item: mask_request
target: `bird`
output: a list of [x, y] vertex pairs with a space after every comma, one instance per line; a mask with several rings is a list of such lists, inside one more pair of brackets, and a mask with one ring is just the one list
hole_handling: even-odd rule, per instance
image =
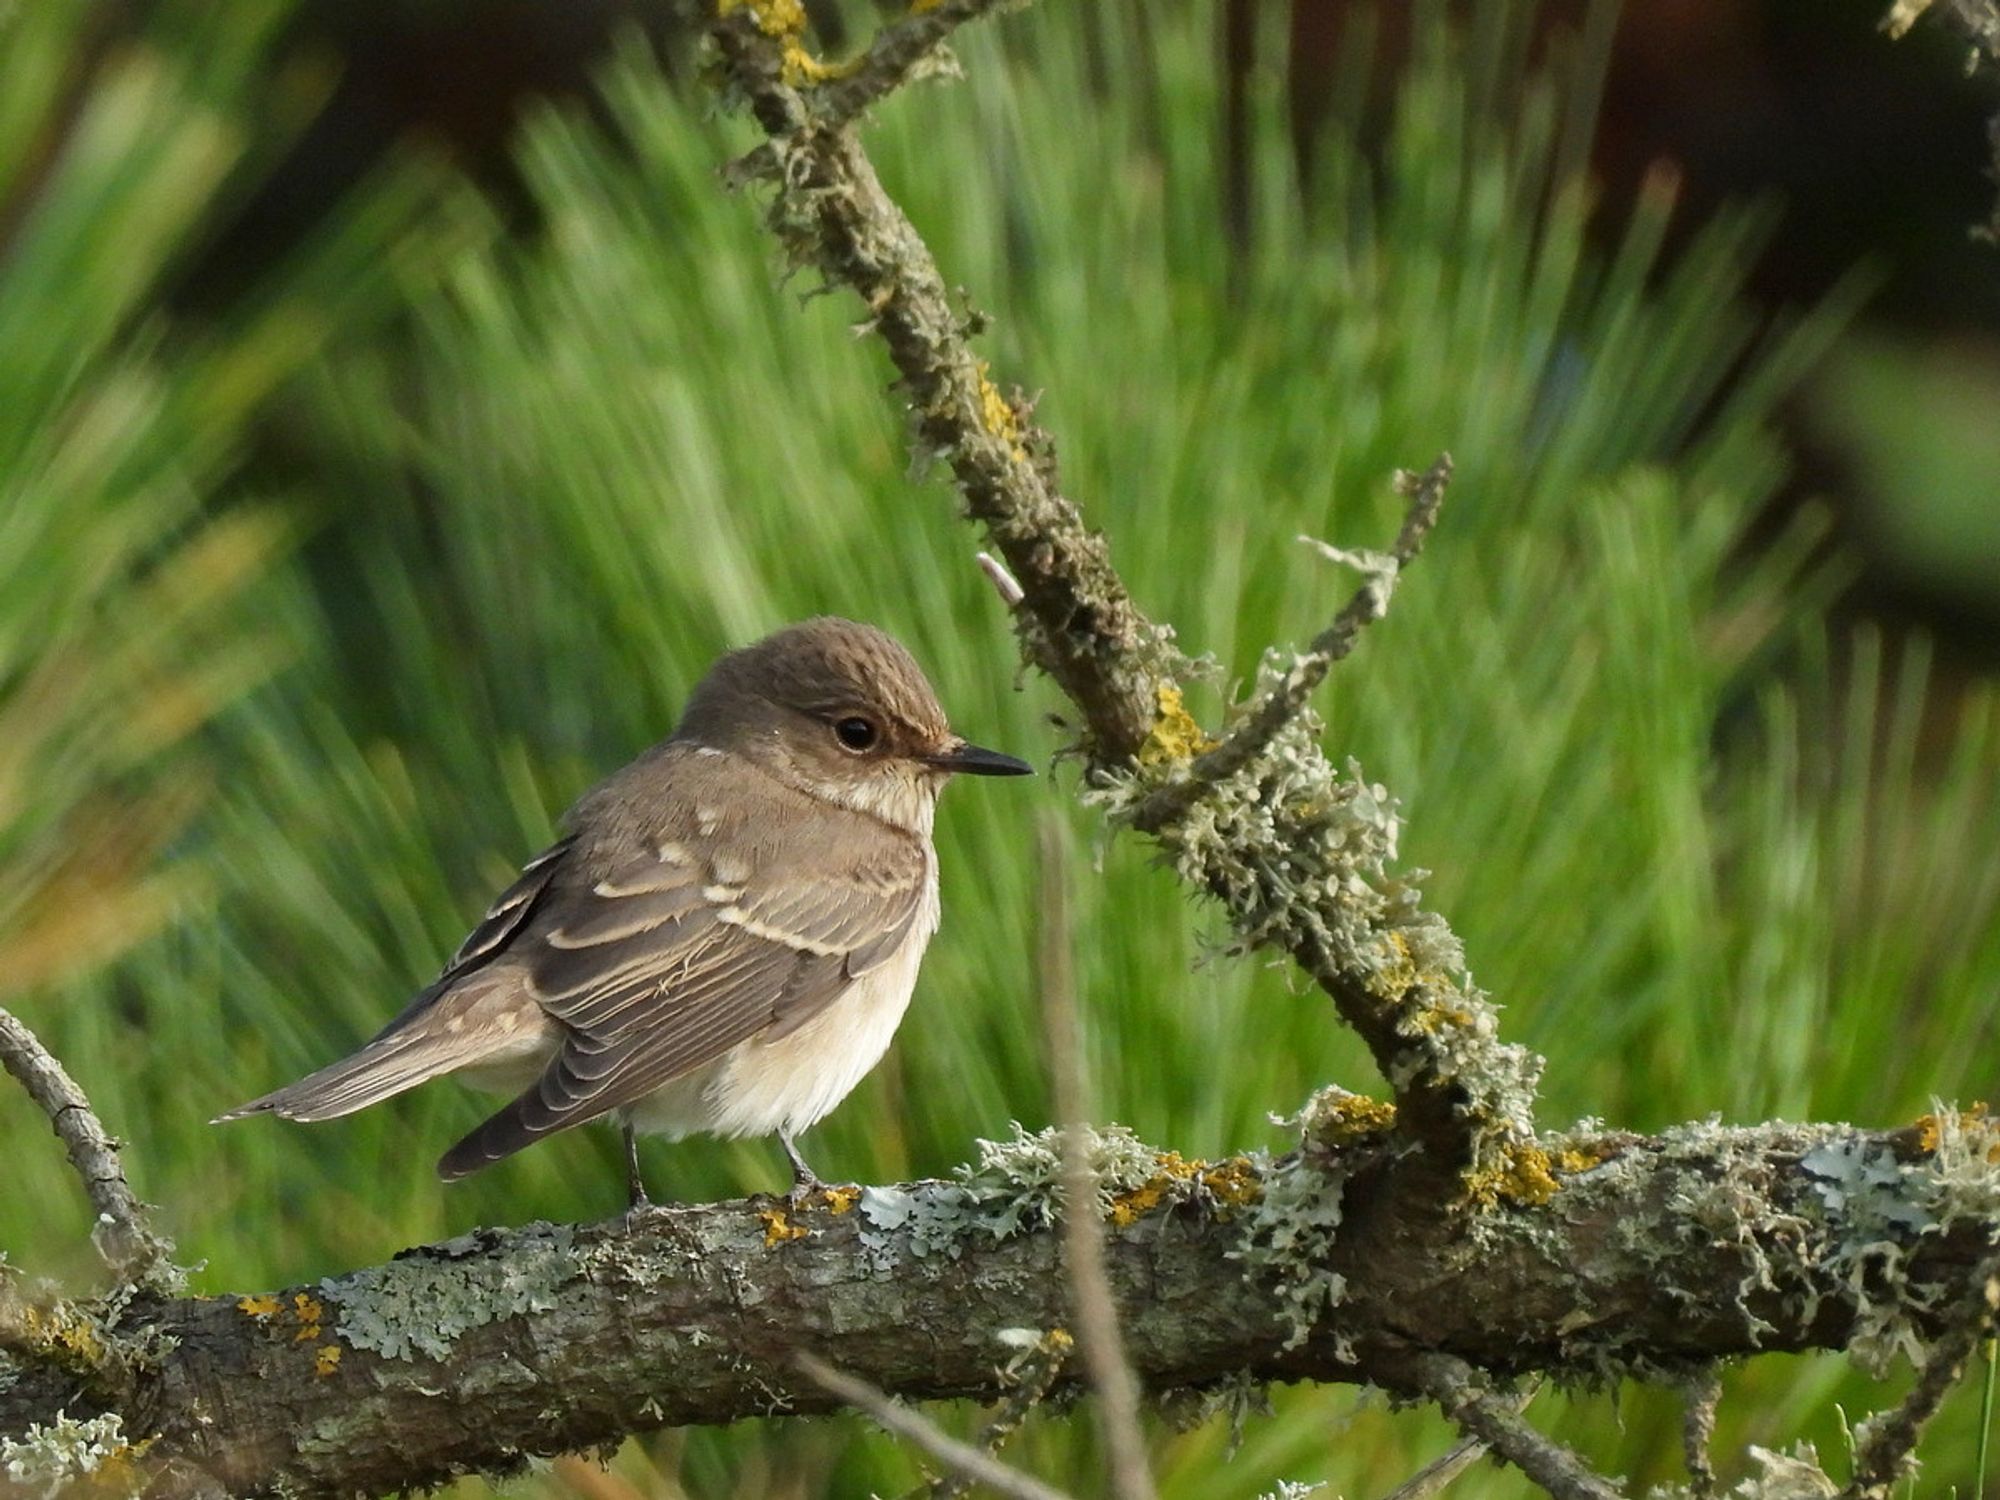
[[822, 1187], [795, 1138], [831, 1111], [883, 1057], [912, 997], [920, 962], [941, 918], [932, 822], [940, 790], [953, 775], [1031, 775], [1027, 762], [970, 744], [952, 730], [925, 673], [901, 643], [874, 626], [828, 616], [793, 625], [719, 658], [691, 692], [672, 734], [582, 795], [564, 817], [555, 842], [527, 862], [430, 985], [357, 1052], [215, 1118], [217, 1123], [261, 1114], [308, 1122], [342, 1117], [445, 1074], [515, 1096], [442, 1155], [436, 1170], [447, 1182], [470, 1175], [557, 1131], [613, 1115], [623, 1128], [629, 1201], [634, 1212], [648, 1204], [635, 1135], [777, 1136], [791, 1164], [794, 1204]]

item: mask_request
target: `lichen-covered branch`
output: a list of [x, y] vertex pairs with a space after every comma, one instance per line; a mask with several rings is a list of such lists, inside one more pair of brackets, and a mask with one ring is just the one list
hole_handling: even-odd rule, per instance
[[1996, 1309], [2000, 1307], [2000, 1258], [1990, 1258], [1975, 1269], [1956, 1316], [1925, 1353], [1919, 1376], [1911, 1391], [1896, 1408], [1864, 1423], [1857, 1436], [1853, 1475], [1840, 1500], [1888, 1500], [1894, 1489], [1915, 1472], [1915, 1451], [1922, 1432], [1960, 1377], [1978, 1342], [1990, 1334]]
[[[1528, 1153], [1537, 1060], [1497, 1041], [1494, 1007], [1464, 977], [1463, 954], [1442, 919], [1421, 909], [1416, 889], [1392, 871], [1398, 816], [1387, 791], [1338, 772], [1325, 756], [1303, 697], [1382, 600], [1374, 588], [1311, 651], [1285, 664], [1272, 660], [1235, 741], [1191, 783], [1210, 741], [1185, 708], [1171, 633], [1144, 617], [1111, 564], [1107, 547], [1061, 490], [1053, 443], [1021, 401], [1004, 398], [970, 343], [971, 319], [956, 308], [924, 239], [882, 187], [852, 125], [820, 94], [833, 86], [803, 52], [796, 11], [779, 0], [727, 4], [714, 30], [724, 96], [746, 105], [771, 138], [732, 174], [770, 191], [768, 220], [789, 261], [857, 294], [901, 377], [920, 455], [948, 464], [971, 517], [981, 524], [1023, 591], [1011, 615], [1029, 660], [1047, 672], [1081, 710], [1092, 794], [1119, 820], [1136, 821], [1166, 847], [1182, 877], [1223, 905], [1245, 945], [1281, 948], [1302, 965], [1362, 1036], [1397, 1095], [1400, 1129], [1426, 1149], [1409, 1167], [1443, 1184], [1462, 1177], [1468, 1200], [1543, 1189], [1547, 1169]], [[1428, 528], [1447, 471], [1440, 466], [1420, 485], [1405, 536], [1410, 556]], [[871, 52], [903, 52], [893, 35], [916, 26], [934, 44], [937, 11], [893, 22]]]
[[1331, 623], [1292, 664], [1241, 711], [1236, 722], [1218, 744], [1194, 758], [1184, 775], [1152, 791], [1130, 811], [1130, 822], [1141, 831], [1153, 832], [1174, 826], [1209, 788], [1230, 779], [1268, 749], [1276, 736], [1301, 713], [1332, 667], [1349, 654], [1365, 629], [1385, 616], [1402, 568], [1415, 559], [1437, 519], [1452, 470], [1450, 455], [1442, 455], [1424, 475], [1399, 475], [1410, 501], [1401, 530], [1389, 552], [1378, 554], [1354, 552], [1315, 544], [1334, 561], [1348, 563], [1364, 571], [1365, 580]]
[[[338, 1278], [246, 1295], [134, 1301], [0, 1373], [0, 1465], [34, 1455], [58, 1423], [88, 1424], [102, 1461], [137, 1464], [158, 1494], [386, 1492], [608, 1442], [635, 1430], [837, 1406], [793, 1361], [805, 1350], [898, 1397], [1002, 1399], [1019, 1329], [1055, 1329], [1069, 1315], [1057, 1216], [1064, 1170], [1056, 1131], [991, 1147], [957, 1179], [835, 1194], [794, 1215], [775, 1199], [657, 1210], [631, 1223], [479, 1232]], [[1193, 1163], [1112, 1132], [1096, 1142], [1106, 1276], [1133, 1371], [1149, 1391], [1285, 1379], [1371, 1380], [1409, 1391], [1411, 1359], [1442, 1354], [1496, 1374], [1672, 1372], [1747, 1352], [1850, 1347], [1885, 1358], [1949, 1327], [2000, 1223], [2000, 1192], [1986, 1127], [1945, 1120], [1927, 1134], [1874, 1135], [1841, 1127], [1688, 1127], [1653, 1138], [1602, 1136], [1544, 1143], [1563, 1165], [1551, 1204], [1439, 1219], [1429, 1204], [1372, 1190], [1390, 1141], [1379, 1134], [1278, 1159]], [[1329, 1177], [1348, 1184], [1340, 1235], [1318, 1235]], [[91, 1382], [89, 1369], [115, 1358], [118, 1378]]]
[[164, 1293], [178, 1288], [179, 1274], [172, 1261], [172, 1246], [149, 1227], [145, 1209], [127, 1185], [118, 1157], [118, 1145], [105, 1130], [80, 1089], [59, 1062], [17, 1017], [0, 1007], [0, 1066], [19, 1082], [50, 1121], [84, 1187], [97, 1218], [90, 1237], [112, 1271], [124, 1281]]

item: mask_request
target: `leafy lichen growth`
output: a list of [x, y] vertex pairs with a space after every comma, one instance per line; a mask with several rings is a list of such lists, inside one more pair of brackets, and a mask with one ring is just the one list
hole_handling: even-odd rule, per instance
[[553, 1309], [564, 1287], [580, 1277], [583, 1267], [569, 1227], [538, 1223], [512, 1234], [504, 1252], [496, 1254], [481, 1236], [468, 1236], [320, 1284], [320, 1296], [339, 1309], [338, 1336], [351, 1346], [394, 1359], [444, 1358], [464, 1332], [520, 1314]]
[[[1180, 877], [1221, 902], [1237, 935], [1238, 952], [1269, 946], [1294, 955], [1333, 994], [1344, 1015], [1370, 1037], [1378, 1063], [1401, 1099], [1415, 1089], [1463, 1100], [1452, 1112], [1468, 1140], [1469, 1171], [1507, 1174], [1521, 1166], [1506, 1153], [1529, 1139], [1539, 1058], [1498, 1040], [1497, 1011], [1465, 972], [1463, 950], [1443, 919], [1422, 907], [1419, 871], [1395, 872], [1401, 821], [1396, 801], [1349, 760], [1345, 776], [1336, 771], [1319, 745], [1322, 724], [1302, 710], [1281, 724], [1241, 766], [1207, 784], [1156, 832]], [[1187, 782], [1192, 773], [1187, 759], [1161, 752], [1128, 774], [1100, 774], [1085, 796], [1117, 819], [1137, 819], [1156, 793]], [[1302, 670], [1297, 656], [1267, 654], [1258, 686], [1232, 718], [1234, 727]]]
[[[900, 1236], [914, 1258], [958, 1258], [970, 1236], [982, 1234], [998, 1240], [1055, 1223], [1066, 1207], [1062, 1131], [1057, 1127], [1031, 1133], [1015, 1122], [1011, 1140], [978, 1140], [978, 1160], [957, 1169], [956, 1182], [924, 1185], [916, 1189], [868, 1187], [861, 1192], [861, 1242], [877, 1269], [892, 1269]], [[1123, 1126], [1087, 1130], [1085, 1144], [1096, 1185], [1095, 1212], [1123, 1227], [1165, 1203], [1204, 1200], [1225, 1211], [1255, 1199], [1261, 1184], [1249, 1157], [1210, 1164], [1156, 1151]]]
[[1972, 1229], [1990, 1245], [2000, 1238], [2000, 1127], [1978, 1106], [1962, 1112], [1941, 1106], [1919, 1123], [1920, 1157], [1905, 1162], [1890, 1145], [1848, 1135], [1825, 1141], [1801, 1159], [1824, 1208], [1821, 1254], [1826, 1264], [1842, 1276], [1858, 1307], [1850, 1349], [1863, 1368], [1882, 1374], [1899, 1353], [1916, 1363], [1923, 1357], [1925, 1340], [1920, 1324], [1955, 1295], [1952, 1288], [1911, 1280], [1908, 1267], [1920, 1241]]
[[1344, 1175], [1317, 1162], [1311, 1153], [1300, 1152], [1264, 1172], [1262, 1196], [1243, 1216], [1243, 1238], [1232, 1255], [1244, 1263], [1247, 1274], [1269, 1282], [1277, 1292], [1286, 1324], [1285, 1348], [1302, 1345], [1345, 1293], [1345, 1278], [1327, 1267], [1344, 1214]]
[[60, 1410], [52, 1422], [31, 1424], [17, 1437], [0, 1437], [0, 1473], [28, 1495], [54, 1500], [96, 1490], [111, 1494], [124, 1487], [115, 1483], [117, 1466], [126, 1466], [139, 1449], [125, 1441], [120, 1414], [110, 1411], [85, 1420], [73, 1419]]

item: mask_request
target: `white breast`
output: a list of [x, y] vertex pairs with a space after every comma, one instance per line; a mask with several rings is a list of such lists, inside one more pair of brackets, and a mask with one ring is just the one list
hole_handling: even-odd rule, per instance
[[884, 1055], [911, 999], [921, 960], [940, 918], [934, 862], [920, 909], [905, 941], [890, 958], [863, 976], [812, 1020], [775, 1042], [746, 1041], [706, 1068], [676, 1081], [633, 1106], [629, 1116], [638, 1130], [676, 1137], [701, 1131], [732, 1138], [803, 1131], [834, 1109]]

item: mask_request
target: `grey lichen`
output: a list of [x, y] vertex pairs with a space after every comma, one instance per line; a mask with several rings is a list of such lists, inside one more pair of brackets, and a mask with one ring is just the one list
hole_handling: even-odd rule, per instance
[[1912, 1282], [1907, 1269], [1920, 1240], [1973, 1230], [1988, 1244], [2000, 1243], [2000, 1126], [1982, 1114], [1939, 1106], [1925, 1123], [1927, 1152], [1914, 1160], [1903, 1160], [1890, 1146], [1847, 1135], [1825, 1142], [1801, 1159], [1825, 1211], [1818, 1250], [1824, 1262], [1842, 1276], [1858, 1307], [1850, 1349], [1861, 1366], [1880, 1376], [1898, 1354], [1920, 1363], [1927, 1342], [1918, 1324], [1955, 1295], [1951, 1288]]
[[[1319, 744], [1323, 726], [1315, 715], [1301, 709], [1243, 766], [1203, 789], [1170, 824], [1155, 830], [1178, 874], [1222, 903], [1237, 934], [1238, 950], [1275, 946], [1298, 957], [1332, 991], [1349, 1021], [1362, 1026], [1390, 1083], [1402, 1094], [1417, 1082], [1432, 1090], [1455, 1084], [1467, 1102], [1462, 1114], [1476, 1169], [1494, 1166], [1504, 1146], [1527, 1133], [1541, 1061], [1524, 1049], [1498, 1041], [1495, 1008], [1466, 972], [1463, 948], [1444, 920], [1421, 905], [1422, 870], [1394, 871], [1401, 824], [1397, 801], [1350, 759], [1345, 776], [1335, 770]], [[1188, 775], [1190, 763], [1171, 758], [1128, 775], [1104, 777], [1084, 795], [1116, 818], [1132, 818], [1158, 789]], [[1252, 702], [1282, 687], [1299, 668], [1296, 657], [1268, 654]]]
[[1241, 1245], [1231, 1253], [1245, 1265], [1246, 1274], [1269, 1283], [1278, 1294], [1286, 1327], [1285, 1348], [1294, 1348], [1305, 1342], [1345, 1294], [1345, 1278], [1327, 1268], [1344, 1212], [1345, 1177], [1301, 1152], [1262, 1170], [1263, 1194], [1243, 1212]]
[[0, 1438], [0, 1474], [24, 1488], [26, 1494], [54, 1499], [69, 1492], [72, 1486], [98, 1472], [106, 1462], [129, 1451], [118, 1412], [109, 1412], [84, 1420], [73, 1419], [60, 1410], [52, 1422], [31, 1424], [18, 1438]]
[[524, 1313], [553, 1309], [563, 1288], [577, 1279], [583, 1268], [569, 1227], [537, 1223], [513, 1234], [504, 1253], [496, 1254], [484, 1236], [469, 1235], [393, 1261], [320, 1284], [321, 1297], [339, 1308], [338, 1336], [352, 1346], [395, 1359], [445, 1358], [458, 1338], [469, 1330]]
[[[899, 1245], [915, 1258], [958, 1259], [970, 1237], [981, 1234], [997, 1241], [1056, 1222], [1065, 1206], [1062, 1130], [1053, 1127], [1032, 1133], [1014, 1121], [1011, 1138], [1001, 1141], [977, 1140], [977, 1161], [956, 1168], [956, 1182], [925, 1184], [915, 1189], [871, 1187], [864, 1189], [859, 1208], [862, 1219], [860, 1241], [878, 1271], [893, 1269]], [[1161, 1157], [1126, 1127], [1114, 1125], [1085, 1131], [1088, 1158], [1097, 1183], [1097, 1213], [1109, 1214], [1115, 1196], [1141, 1188], [1157, 1175]]]
[[[1811, 1442], [1800, 1442], [1787, 1452], [1779, 1452], [1749, 1444], [1746, 1454], [1755, 1469], [1726, 1492], [1730, 1500], [1830, 1500], [1840, 1493], [1840, 1487], [1825, 1471]], [[1657, 1484], [1646, 1490], [1646, 1500], [1700, 1500], [1691, 1484]]]

